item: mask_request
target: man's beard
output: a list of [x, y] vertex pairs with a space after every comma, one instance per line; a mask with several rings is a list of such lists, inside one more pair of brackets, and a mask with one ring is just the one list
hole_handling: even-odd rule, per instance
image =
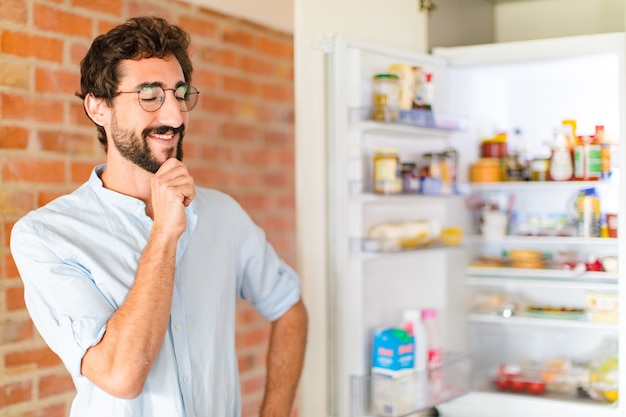
[[117, 120], [114, 115], [111, 127], [111, 132], [113, 141], [120, 154], [126, 159], [147, 171], [152, 173], [156, 173], [162, 164], [153, 154], [148, 145], [146, 137], [151, 133], [162, 134], [170, 132], [175, 135], [179, 133], [179, 139], [175, 147], [173, 146], [167, 150], [166, 160], [174, 156], [182, 162], [183, 156], [183, 151], [182, 146], [184, 135], [184, 124], [177, 128], [165, 126], [150, 127], [143, 130], [140, 139], [132, 130], [124, 130], [117, 125]]

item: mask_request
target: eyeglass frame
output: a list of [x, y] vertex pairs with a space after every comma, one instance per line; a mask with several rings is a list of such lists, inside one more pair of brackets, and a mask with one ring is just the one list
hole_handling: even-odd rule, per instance
[[[194, 109], [198, 100], [198, 96], [200, 93], [196, 87], [187, 83], [180, 83], [174, 88], [164, 88], [162, 84], [158, 83], [146, 83], [140, 85], [136, 91], [116, 91], [114, 97], [116, 97], [122, 94], [137, 94], [137, 100], [142, 110], [152, 113], [157, 111], [162, 108], [163, 104], [165, 101], [165, 91], [172, 91], [175, 99], [179, 102], [179, 110], [182, 112], [188, 112]], [[161, 89], [163, 93], [159, 106], [153, 110], [147, 110], [142, 104], [142, 99], [140, 98], [141, 90], [147, 87], [157, 87]], [[185, 99], [182, 97], [177, 97], [176, 92], [179, 88], [187, 85], [188, 88], [193, 89], [191, 92], [187, 92], [184, 96], [191, 95], [195, 95], [196, 97], [195, 101], [192, 107], [186, 110], [181, 109], [180, 99], [181, 100], [186, 103]], [[159, 95], [153, 98], [155, 99], [159, 99]]]

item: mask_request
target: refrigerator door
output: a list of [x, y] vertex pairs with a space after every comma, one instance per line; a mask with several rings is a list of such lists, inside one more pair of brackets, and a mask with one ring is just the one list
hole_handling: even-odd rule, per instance
[[[434, 306], [440, 313], [440, 321], [454, 323], [445, 337], [449, 345], [466, 352], [465, 309], [467, 303], [462, 276], [466, 262], [462, 248], [447, 249], [435, 244], [419, 250], [386, 252], [383, 242], [367, 239], [369, 231], [375, 226], [390, 222], [435, 223], [437, 228], [452, 225], [464, 228], [469, 227], [469, 219], [460, 196], [381, 195], [373, 192], [373, 157], [378, 148], [399, 148], [401, 161], [422, 161], [425, 153], [443, 151], [450, 143], [450, 138], [459, 130], [458, 119], [444, 115], [444, 102], [436, 98], [444, 95], [446, 65], [443, 59], [427, 55], [397, 51], [358, 41], [338, 37], [332, 39], [332, 50], [327, 59], [330, 83], [328, 87], [328, 119], [331, 127], [328, 137], [328, 232], [329, 286], [331, 293], [331, 375], [332, 414], [337, 416], [360, 415], [367, 413], [371, 404], [367, 391], [358, 389], [370, 373], [372, 336], [375, 329], [392, 324], [400, 325], [403, 310]], [[417, 66], [432, 74], [435, 84], [433, 106], [441, 110], [439, 119], [393, 123], [371, 121], [372, 81], [375, 74], [388, 71], [390, 65], [399, 63]], [[356, 380], [352, 392], [350, 381], [353, 376]], [[419, 111], [408, 115], [424, 116]], [[456, 288], [450, 292], [448, 286]]]

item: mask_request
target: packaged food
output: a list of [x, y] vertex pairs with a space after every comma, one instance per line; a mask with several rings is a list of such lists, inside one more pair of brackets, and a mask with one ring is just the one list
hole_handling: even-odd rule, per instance
[[381, 148], [375, 150], [373, 165], [373, 190], [375, 193], [390, 194], [400, 193], [402, 190], [402, 182], [399, 157], [397, 148]]
[[400, 82], [400, 78], [397, 74], [385, 73], [374, 75], [372, 88], [373, 92], [373, 107], [372, 118], [377, 121], [394, 121], [398, 120], [398, 109], [401, 87]]

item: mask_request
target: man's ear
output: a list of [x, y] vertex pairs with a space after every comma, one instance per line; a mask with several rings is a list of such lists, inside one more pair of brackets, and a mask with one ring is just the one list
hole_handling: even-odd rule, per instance
[[92, 94], [88, 94], [84, 100], [84, 108], [86, 113], [92, 121], [96, 124], [100, 126], [104, 125], [107, 119], [109, 108], [106, 104], [104, 98], [95, 98]]

